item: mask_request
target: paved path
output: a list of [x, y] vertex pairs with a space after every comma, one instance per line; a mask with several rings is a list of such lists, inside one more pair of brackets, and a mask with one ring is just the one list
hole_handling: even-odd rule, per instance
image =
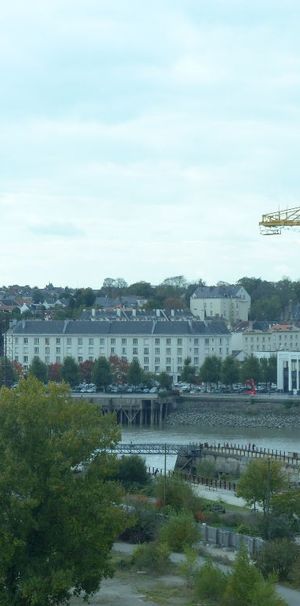
[[[300, 606], [300, 592], [289, 588], [287, 588], [281, 585], [277, 585], [277, 591], [286, 602], [290, 606]], [[132, 553], [136, 546], [130, 544], [118, 542], [114, 544], [114, 550], [118, 552], [129, 554]], [[185, 560], [184, 554], [178, 553], [174, 553], [170, 555], [172, 561], [177, 564]], [[216, 565], [225, 572], [229, 572], [231, 567], [218, 563]], [[204, 557], [200, 556], [198, 558], [198, 562], [200, 566], [204, 564], [206, 560]], [[215, 551], [220, 553], [225, 556], [232, 555], [223, 550], [217, 549]], [[213, 551], [214, 550], [210, 549], [211, 555], [213, 555]], [[131, 606], [135, 606], [134, 602]]]
[[232, 491], [216, 488], [212, 488], [205, 486], [197, 484], [192, 484], [193, 489], [196, 495], [200, 497], [207, 498], [207, 499], [216, 501], [221, 500], [228, 504], [237, 505], [241, 507], [247, 506], [243, 498], [237, 497]]

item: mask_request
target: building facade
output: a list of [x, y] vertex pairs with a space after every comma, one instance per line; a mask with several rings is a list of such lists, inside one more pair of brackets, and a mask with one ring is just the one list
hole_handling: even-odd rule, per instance
[[232, 346], [233, 350], [239, 350], [243, 351], [246, 357], [259, 352], [263, 353], [266, 352], [275, 353], [279, 351], [300, 351], [300, 328], [293, 325], [285, 324], [274, 324], [260, 330], [258, 329], [247, 328], [240, 332], [236, 332], [232, 334]]
[[190, 357], [192, 364], [199, 368], [207, 356], [215, 355], [223, 359], [231, 354], [231, 335], [224, 322], [176, 321], [117, 321], [64, 321], [20, 320], [6, 332], [6, 349], [9, 359], [19, 362], [27, 371], [35, 355], [47, 364], [62, 363], [66, 357], [71, 356], [79, 363], [88, 360], [94, 360], [102, 356], [108, 358], [115, 355], [129, 362], [136, 358], [144, 370], [152, 373], [168, 372], [176, 381], [181, 372], [185, 358]]
[[300, 352], [280, 351], [277, 355], [277, 388], [285, 392], [299, 393], [300, 387]]
[[218, 286], [209, 286], [198, 287], [191, 297], [190, 302], [190, 307], [192, 314], [202, 320], [207, 318], [218, 317], [224, 319], [227, 323], [232, 325], [240, 321], [247, 321], [249, 314], [251, 304], [251, 300], [250, 296], [242, 286], [222, 285]]

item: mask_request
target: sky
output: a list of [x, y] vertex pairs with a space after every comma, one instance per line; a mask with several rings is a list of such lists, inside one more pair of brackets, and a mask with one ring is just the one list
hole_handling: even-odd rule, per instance
[[287, 275], [293, 280], [300, 280], [300, 231], [295, 228], [283, 232], [280, 236], [264, 237], [258, 232], [261, 214], [300, 205], [300, 71], [299, 0], [130, 0], [11, 0], [1, 6], [0, 21], [0, 284], [28, 284], [41, 287], [50, 282], [58, 286], [100, 288], [105, 277], [123, 277], [129, 284], [143, 279], [156, 285], [169, 276], [183, 275], [191, 282], [202, 278], [209, 286], [221, 281], [234, 283], [245, 275], [275, 281]]

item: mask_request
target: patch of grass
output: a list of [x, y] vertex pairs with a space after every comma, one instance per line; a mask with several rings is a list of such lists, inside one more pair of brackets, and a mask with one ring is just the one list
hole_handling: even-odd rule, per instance
[[139, 588], [139, 590], [146, 598], [152, 601], [159, 606], [173, 606], [178, 605], [186, 606], [190, 603], [192, 606], [192, 601], [193, 595], [191, 590], [184, 585], [172, 587], [170, 585], [160, 581], [150, 589]]

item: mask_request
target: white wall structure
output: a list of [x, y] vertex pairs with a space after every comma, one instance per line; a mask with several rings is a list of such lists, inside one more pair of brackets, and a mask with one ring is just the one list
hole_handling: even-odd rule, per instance
[[126, 321], [117, 320], [107, 321], [71, 321], [20, 320], [6, 334], [7, 357], [20, 363], [26, 371], [36, 355], [46, 364], [61, 363], [69, 355], [79, 363], [88, 360], [94, 360], [102, 356], [108, 358], [114, 355], [130, 362], [134, 359], [138, 359], [143, 370], [155, 373], [168, 372], [176, 381], [181, 372], [185, 358], [190, 357], [193, 365], [199, 368], [207, 356], [215, 355], [222, 359], [231, 354], [231, 335], [223, 321], [202, 322], [198, 321], [163, 321], [159, 320], [145, 321], [132, 320]]
[[277, 388], [285, 392], [291, 392], [295, 393], [299, 392], [300, 388], [300, 352], [281, 351], [277, 353]]
[[300, 351], [300, 329], [292, 325], [280, 324], [276, 324], [268, 327], [264, 330], [247, 329], [242, 332], [236, 333], [233, 337], [233, 344], [239, 343], [246, 356], [259, 352], [294, 351]]
[[222, 318], [232, 325], [239, 321], [247, 321], [249, 314], [251, 304], [251, 300], [250, 296], [242, 286], [236, 285], [220, 285], [218, 286], [202, 286], [197, 288], [190, 299], [190, 309], [193, 315], [202, 320], [211, 317], [217, 317]]

